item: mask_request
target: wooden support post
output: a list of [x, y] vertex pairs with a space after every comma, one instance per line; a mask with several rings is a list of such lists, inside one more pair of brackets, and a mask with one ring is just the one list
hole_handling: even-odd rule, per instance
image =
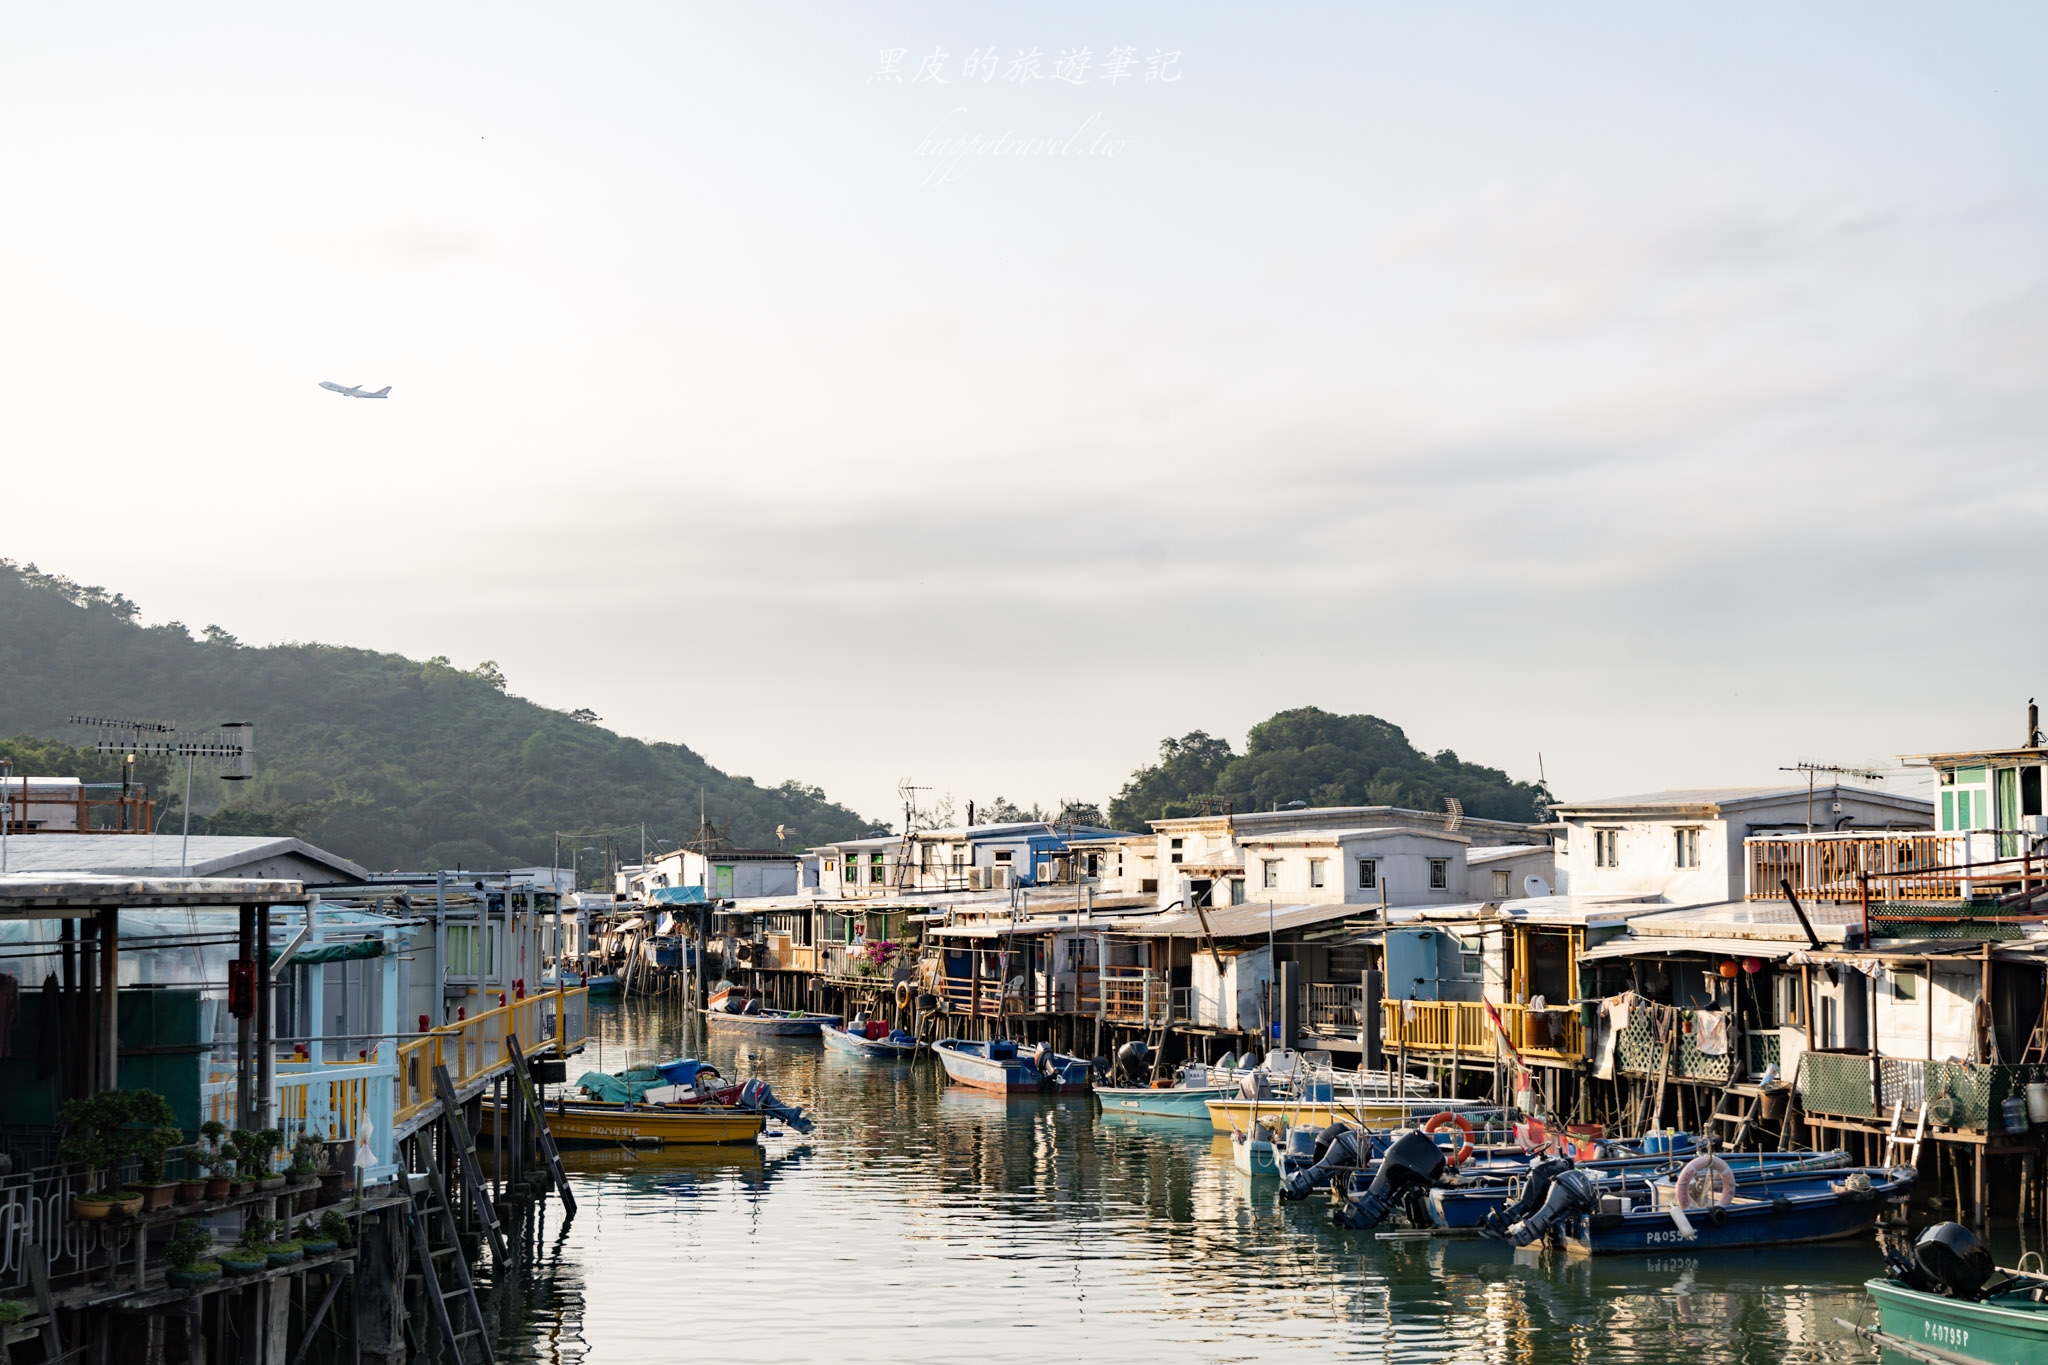
[[[245, 1016], [236, 1018], [236, 1117], [232, 1126], [247, 1129], [257, 1127], [254, 1121], [253, 1097], [255, 1082], [252, 1018]], [[240, 906], [237, 961], [245, 965], [255, 960], [256, 911], [254, 906]], [[246, 965], [241, 970], [250, 970]]]

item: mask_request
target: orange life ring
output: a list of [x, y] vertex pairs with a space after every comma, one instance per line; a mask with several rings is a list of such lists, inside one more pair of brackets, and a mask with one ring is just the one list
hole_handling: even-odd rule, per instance
[[1472, 1155], [1474, 1128], [1470, 1121], [1460, 1114], [1450, 1111], [1442, 1111], [1431, 1118], [1424, 1126], [1423, 1131], [1427, 1134], [1433, 1135], [1449, 1124], [1455, 1124], [1461, 1131], [1461, 1145], [1447, 1158], [1448, 1164], [1454, 1167], [1462, 1165]]
[[1718, 1182], [1718, 1194], [1715, 1202], [1724, 1208], [1732, 1203], [1735, 1197], [1736, 1182], [1731, 1169], [1726, 1161], [1711, 1153], [1702, 1153], [1691, 1160], [1681, 1169], [1675, 1180], [1675, 1198], [1680, 1209], [1690, 1209], [1694, 1207], [1691, 1190], [1693, 1185], [1702, 1179], [1711, 1178]]

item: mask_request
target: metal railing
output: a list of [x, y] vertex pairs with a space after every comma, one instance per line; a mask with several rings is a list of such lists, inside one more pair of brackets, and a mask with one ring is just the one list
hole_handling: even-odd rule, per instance
[[397, 1094], [392, 1117], [394, 1125], [404, 1125], [435, 1103], [434, 1066], [445, 1065], [458, 1092], [474, 1081], [486, 1080], [510, 1063], [505, 1038], [516, 1035], [530, 1054], [550, 1049], [562, 1054], [581, 1046], [586, 1035], [587, 988], [576, 988], [527, 997], [434, 1030], [398, 1047]]
[[1310, 983], [1307, 988], [1304, 1023], [1307, 1032], [1331, 1036], [1348, 1036], [1359, 1032], [1362, 989], [1361, 985]]
[[[1498, 1038], [1486, 1015], [1486, 1006], [1478, 1002], [1412, 1001], [1387, 1000], [1382, 1002], [1385, 1020], [1382, 1043], [1387, 1050], [1493, 1057]], [[1585, 1059], [1585, 1037], [1578, 1006], [1534, 1008], [1511, 1004], [1496, 1006], [1510, 1042], [1522, 1055], [1578, 1062]]]
[[308, 1133], [325, 1141], [361, 1141], [366, 1131], [373, 1160], [365, 1171], [365, 1179], [375, 1181], [396, 1170], [392, 1112], [396, 1097], [397, 1062], [371, 1062], [347, 1065], [281, 1064], [273, 1089], [275, 1124], [283, 1133], [282, 1150], [288, 1153], [299, 1136]]
[[1166, 974], [1141, 967], [1106, 966], [1100, 969], [1098, 977], [1102, 1017], [1110, 1022], [1159, 1027], [1174, 1020], [1174, 994]]
[[1782, 900], [1781, 881], [1788, 882], [1801, 899], [1857, 902], [1863, 897], [1866, 880], [1873, 901], [1958, 900], [1966, 877], [1960, 870], [1929, 873], [1925, 869], [1956, 869], [1966, 862], [1966, 835], [1900, 831], [1757, 835], [1745, 839], [1747, 874], [1745, 897], [1751, 900]]

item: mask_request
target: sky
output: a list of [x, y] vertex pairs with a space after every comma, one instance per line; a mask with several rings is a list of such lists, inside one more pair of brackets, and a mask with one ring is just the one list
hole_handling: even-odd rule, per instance
[[[219, 623], [250, 643], [308, 639], [502, 665], [515, 693], [645, 738], [684, 742], [730, 773], [810, 782], [871, 816], [890, 812], [899, 780], [986, 801], [1106, 800], [1168, 734], [1228, 736], [1296, 705], [1385, 716], [1428, 752], [1447, 747], [1572, 797], [1774, 780], [1778, 766], [2019, 741], [2026, 698], [2048, 690], [2048, 638], [2037, 628], [2048, 399], [2048, 89], [2037, 79], [2048, 14], [2036, 6], [994, 5], [959, 3], [0, 7], [0, 554], [130, 595], [150, 622]], [[319, 380], [393, 389], [381, 403], [321, 391]]]

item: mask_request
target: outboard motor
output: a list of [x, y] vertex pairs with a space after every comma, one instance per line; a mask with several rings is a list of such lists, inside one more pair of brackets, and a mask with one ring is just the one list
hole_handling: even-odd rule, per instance
[[1554, 1174], [1542, 1207], [1508, 1229], [1509, 1239], [1516, 1247], [1525, 1247], [1542, 1239], [1558, 1220], [1577, 1214], [1594, 1212], [1598, 1207], [1597, 1189], [1593, 1180], [1586, 1172], [1570, 1168]]
[[1054, 1050], [1049, 1042], [1041, 1044], [1036, 1048], [1033, 1059], [1041, 1086], [1047, 1088], [1057, 1088], [1062, 1080]]
[[1526, 1219], [1543, 1207], [1554, 1179], [1563, 1172], [1574, 1168], [1575, 1163], [1571, 1157], [1553, 1156], [1534, 1161], [1528, 1168], [1527, 1180], [1519, 1197], [1502, 1208], [1490, 1211], [1483, 1218], [1480, 1229], [1483, 1235], [1498, 1240], [1507, 1240], [1510, 1228]]
[[1363, 1165], [1362, 1155], [1370, 1150], [1369, 1134], [1338, 1124], [1333, 1124], [1317, 1138], [1314, 1165], [1286, 1174], [1279, 1191], [1285, 1200], [1305, 1199], [1311, 1191], [1328, 1186], [1338, 1170]]
[[1239, 1083], [1240, 1096], [1246, 1100], [1261, 1101], [1273, 1098], [1271, 1076], [1263, 1070], [1255, 1070], [1244, 1074]]
[[1445, 1154], [1429, 1136], [1418, 1130], [1409, 1130], [1396, 1139], [1380, 1162], [1375, 1178], [1363, 1197], [1342, 1192], [1332, 1216], [1337, 1225], [1363, 1231], [1381, 1224], [1398, 1199], [1417, 1194], [1440, 1181], [1447, 1167]]
[[737, 1101], [738, 1107], [768, 1114], [784, 1123], [800, 1134], [809, 1134], [815, 1126], [799, 1107], [784, 1104], [775, 1098], [768, 1083], [757, 1078], [746, 1082], [742, 1087]]
[[1910, 1261], [1895, 1254], [1887, 1257], [1887, 1273], [1924, 1292], [1945, 1292], [1960, 1300], [1975, 1300], [1982, 1297], [1982, 1289], [1996, 1270], [1993, 1258], [1976, 1235], [1958, 1222], [1945, 1222], [1928, 1227], [1915, 1242]]
[[1132, 1040], [1119, 1047], [1115, 1055], [1114, 1076], [1117, 1085], [1126, 1087], [1144, 1085], [1150, 1070], [1151, 1054], [1148, 1045], [1141, 1040]]

